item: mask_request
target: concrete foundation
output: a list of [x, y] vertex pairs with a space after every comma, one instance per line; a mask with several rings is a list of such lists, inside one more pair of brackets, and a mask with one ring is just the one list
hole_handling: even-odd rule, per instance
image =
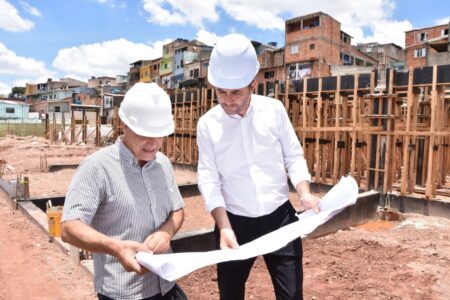
[[[356, 204], [347, 208], [311, 233], [307, 238], [314, 238], [332, 233], [353, 226], [366, 223], [377, 218], [377, 210], [381, 202], [380, 196], [379, 192], [372, 191], [359, 194]], [[64, 205], [64, 196], [54, 197], [36, 198], [23, 201], [18, 201], [14, 199], [13, 191], [15, 191], [14, 182], [10, 182], [0, 179], [0, 187], [7, 192], [15, 205], [21, 211], [34, 223], [38, 225], [47, 235], [48, 233], [48, 224], [46, 212], [46, 201], [51, 200], [53, 206]], [[450, 202], [435, 200], [431, 201], [423, 199], [417, 198], [394, 195], [389, 195], [387, 203], [391, 209], [406, 213], [414, 213], [432, 216], [450, 218]], [[172, 241], [172, 245], [174, 252], [209, 251], [215, 249], [215, 239], [212, 230], [205, 230], [201, 231], [184, 232], [176, 235]], [[78, 249], [68, 244], [62, 242], [60, 238], [51, 238], [52, 241], [58, 244], [62, 250], [71, 256], [74, 260], [79, 261], [79, 256]], [[196, 184], [178, 186], [179, 187], [183, 197], [198, 196], [200, 193]], [[323, 185], [318, 185], [312, 184], [312, 190], [318, 192], [328, 191], [331, 187]], [[92, 273], [92, 265], [88, 263], [83, 264], [88, 272]]]

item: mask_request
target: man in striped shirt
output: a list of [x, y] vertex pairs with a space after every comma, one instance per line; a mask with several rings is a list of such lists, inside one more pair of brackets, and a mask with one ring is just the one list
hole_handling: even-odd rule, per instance
[[90, 156], [80, 165], [71, 183], [66, 197], [62, 222], [62, 240], [78, 247], [93, 252], [95, 288], [99, 299], [187, 299], [182, 289], [174, 282], [169, 282], [150, 272], [137, 263], [135, 255], [139, 250], [156, 254], [171, 252], [170, 241], [182, 225], [184, 217], [184, 203], [176, 183], [170, 161], [166, 156], [159, 152], [163, 137], [174, 132], [174, 123], [171, 111], [171, 103], [167, 94], [155, 84], [137, 83], [126, 94], [119, 110], [119, 115], [124, 124], [124, 134], [113, 145], [104, 148]]

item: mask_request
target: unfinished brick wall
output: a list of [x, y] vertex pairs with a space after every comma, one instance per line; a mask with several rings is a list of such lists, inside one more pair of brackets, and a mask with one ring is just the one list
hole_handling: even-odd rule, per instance
[[[286, 22], [286, 31], [285, 64], [311, 61], [313, 65], [312, 68], [312, 77], [330, 75], [328, 65], [341, 64], [341, 57], [340, 59], [341, 47], [347, 47], [341, 40], [341, 36], [340, 23], [328, 15], [323, 13], [316, 13], [292, 20]], [[308, 23], [313, 19], [320, 20], [319, 26], [306, 28]], [[292, 53], [292, 46], [298, 45], [298, 53]]]
[[[437, 53], [437, 51], [427, 45], [427, 41], [438, 38], [442, 36], [442, 30], [449, 28], [448, 24], [433, 27], [425, 28], [414, 30], [409, 31], [405, 33], [405, 41], [406, 63], [407, 67], [413, 67], [413, 68], [426, 66], [426, 57]], [[426, 49], [426, 55], [419, 57], [415, 57], [415, 53], [417, 49]], [[427, 36], [422, 40], [423, 35]]]

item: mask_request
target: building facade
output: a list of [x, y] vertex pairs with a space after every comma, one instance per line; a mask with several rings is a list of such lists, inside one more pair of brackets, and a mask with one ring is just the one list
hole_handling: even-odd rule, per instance
[[432, 27], [410, 30], [405, 33], [405, 40], [406, 62], [407, 67], [417, 68], [418, 67], [431, 66], [437, 64], [437, 65], [450, 64], [450, 56], [449, 52], [450, 48], [449, 30], [450, 24], [445, 24]]
[[374, 66], [378, 62], [371, 57], [366, 55], [351, 45], [351, 36], [341, 30], [341, 26], [339, 22], [327, 14], [320, 12], [315, 13], [291, 19], [285, 22], [285, 61], [288, 79], [298, 79], [304, 77], [321, 77], [331, 75], [330, 66], [336, 65]]

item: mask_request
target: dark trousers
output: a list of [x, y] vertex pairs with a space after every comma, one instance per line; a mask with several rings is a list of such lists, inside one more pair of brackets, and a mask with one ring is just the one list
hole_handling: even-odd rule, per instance
[[[279, 250], [263, 256], [271, 278], [277, 300], [292, 300], [303, 299], [303, 291], [302, 246], [300, 237]], [[289, 224], [298, 220], [295, 214], [295, 210], [288, 200], [274, 212], [265, 216], [254, 218], [239, 216], [227, 212], [231, 225], [240, 245], [247, 243], [263, 235], [278, 229], [283, 226]], [[256, 258], [252, 258], [245, 260], [225, 262], [217, 264], [218, 283], [221, 300], [237, 300], [244, 299], [245, 293], [245, 284], [253, 264]], [[217, 227], [215, 229], [216, 243], [216, 247], [219, 248], [220, 234]]]
[[[186, 300], [188, 299], [181, 287], [176, 284], [175, 285], [169, 292], [168, 292], [164, 295], [158, 294], [151, 297], [145, 298], [141, 300]], [[98, 294], [98, 299], [101, 300], [114, 300], [114, 299], [101, 294]]]

